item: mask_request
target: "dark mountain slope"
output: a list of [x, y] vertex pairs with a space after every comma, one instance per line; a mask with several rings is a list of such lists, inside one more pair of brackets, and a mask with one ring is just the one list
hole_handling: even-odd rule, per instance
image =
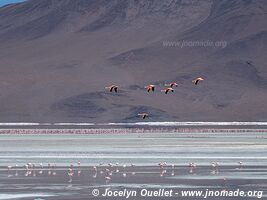
[[[259, 0], [212, 1], [172, 0], [167, 1], [101, 0], [95, 1], [75, 0], [58, 1], [46, 0], [31, 0], [24, 3], [7, 6], [0, 9], [0, 64], [1, 70], [0, 121], [47, 121], [100, 122], [139, 121], [136, 114], [143, 111], [151, 113], [150, 121], [164, 120], [191, 121], [265, 121], [267, 115], [266, 98], [266, 42], [266, 2]], [[166, 95], [159, 91], [165, 83], [176, 80], [180, 84], [174, 93]], [[104, 87], [113, 83], [121, 85], [118, 96], [104, 92]], [[145, 84], [153, 83], [157, 85], [155, 94], [147, 94], [144, 89]], [[206, 80], [196, 87], [190, 81], [197, 76], [203, 76]], [[211, 41], [212, 45], [208, 46], [198, 45], [204, 41]], [[171, 45], [167, 42], [173, 42], [177, 45]], [[183, 47], [182, 42], [188, 42]]]

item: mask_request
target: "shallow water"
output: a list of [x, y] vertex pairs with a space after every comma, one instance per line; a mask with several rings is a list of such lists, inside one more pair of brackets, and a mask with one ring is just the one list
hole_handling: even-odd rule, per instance
[[[106, 187], [115, 190], [121, 190], [127, 188], [138, 190], [145, 188], [173, 188], [178, 191], [185, 189], [227, 189], [260, 190], [267, 192], [267, 142], [264, 133], [254, 133], [222, 133], [218, 134], [206, 133], [162, 133], [99, 135], [0, 135], [0, 172], [0, 199], [19, 199], [23, 200], [44, 199], [48, 200], [75, 199], [101, 199], [92, 195], [92, 190], [96, 188], [103, 192]], [[74, 164], [75, 172], [71, 182], [67, 174], [68, 166]], [[27, 163], [36, 163], [35, 170], [27, 170], [21, 166]], [[106, 168], [113, 172], [110, 181], [106, 182]], [[108, 163], [118, 163], [119, 172], [115, 172], [115, 168], [107, 166]], [[219, 162], [219, 168], [215, 170], [209, 165], [213, 161]], [[168, 166], [163, 169], [159, 169], [158, 162], [167, 162]], [[97, 175], [93, 170], [92, 165], [99, 166], [101, 162], [106, 166], [98, 167]], [[51, 169], [47, 168], [47, 163], [56, 163], [57, 167]], [[77, 160], [81, 161], [81, 172], [78, 176]], [[189, 162], [193, 162], [197, 164], [196, 168], [187, 167]], [[8, 171], [6, 165], [13, 166], [12, 170]], [[39, 163], [43, 163], [44, 169], [40, 169]], [[236, 162], [243, 161], [242, 167]], [[173, 170], [170, 164], [176, 164]], [[131, 162], [137, 166], [131, 167]], [[147, 199], [139, 197], [133, 199]], [[262, 199], [266, 198], [265, 192]], [[128, 165], [124, 169], [123, 164]]]
[[[92, 196], [92, 191], [97, 188], [102, 195], [106, 189], [121, 191], [125, 189], [137, 191], [144, 189], [156, 190], [163, 188], [167, 190], [172, 189], [177, 192], [184, 190], [198, 190], [203, 191], [208, 190], [235, 190], [239, 189], [245, 191], [262, 191], [263, 200], [266, 196], [267, 184], [267, 167], [249, 166], [243, 166], [239, 168], [235, 166], [221, 166], [216, 169], [214, 169], [209, 166], [204, 166], [193, 168], [185, 166], [165, 166], [163, 169], [158, 166], [125, 166], [115, 166], [111, 167], [107, 166], [97, 166], [97, 171], [93, 171], [93, 167], [74, 167], [74, 177], [69, 178], [67, 174], [68, 168], [63, 167], [50, 169], [46, 167], [42, 169], [38, 167], [33, 170], [27, 170], [23, 168], [15, 168], [9, 171], [2, 168], [0, 171], [0, 199], [20, 199], [27, 200], [40, 198], [48, 200], [75, 199], [104, 199]], [[106, 182], [105, 178], [107, 175], [107, 168], [111, 179]], [[138, 198], [129, 198], [132, 199], [146, 199], [139, 196]], [[119, 199], [117, 198], [103, 198], [106, 199]], [[206, 198], [209, 199], [218, 199], [216, 198]], [[195, 200], [200, 198], [191, 198]], [[245, 199], [243, 198], [234, 198], [237, 199]], [[178, 199], [174, 197], [170, 199]]]

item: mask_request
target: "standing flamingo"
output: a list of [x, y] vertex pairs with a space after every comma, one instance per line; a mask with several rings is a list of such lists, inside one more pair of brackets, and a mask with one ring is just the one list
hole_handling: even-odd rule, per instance
[[243, 166], [243, 162], [239, 161], [238, 163], [239, 165], [240, 170]]
[[71, 183], [72, 182], [72, 178], [74, 175], [73, 165], [71, 164], [69, 168], [67, 173], [69, 177], [69, 181], [67, 182]]

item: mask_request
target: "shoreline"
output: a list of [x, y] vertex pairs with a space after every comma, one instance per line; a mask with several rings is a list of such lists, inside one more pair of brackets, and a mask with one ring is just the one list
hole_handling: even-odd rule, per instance
[[[119, 168], [120, 170], [125, 169], [151, 168], [160, 170], [165, 169], [171, 170], [176, 169], [182, 168], [187, 169], [206, 169], [213, 170], [226, 169], [241, 170], [245, 171], [247, 170], [267, 168], [267, 165], [263, 164], [264, 165], [252, 164], [245, 164], [239, 165], [238, 163], [234, 164], [226, 163], [221, 163], [216, 167], [212, 167], [212, 162], [208, 164], [198, 164], [194, 166], [190, 166], [190, 163], [167, 163], [164, 165], [159, 165], [160, 163], [141, 164], [125, 163], [109, 163], [87, 164], [83, 164], [79, 166], [77, 164], [74, 160], [73, 162], [69, 163], [69, 165], [63, 165], [56, 163], [48, 163], [46, 162], [42, 163], [42, 167], [40, 167], [40, 163], [27, 163], [19, 165], [8, 165], [12, 167], [10, 170], [7, 165], [0, 165], [0, 172], [7, 171], [5, 172], [12, 171], [23, 171], [27, 170], [24, 165], [33, 164], [34, 166], [35, 167], [31, 169], [32, 171], [37, 170], [68, 170], [70, 167], [74, 170], [79, 170], [79, 169], [83, 170], [94, 171], [95, 167], [99, 169], [103, 169], [104, 170], [108, 168], [112, 169]], [[50, 164], [51, 166], [48, 165]]]
[[207, 133], [207, 134], [211, 133], [215, 134], [222, 133], [226, 134], [229, 133], [243, 133], [241, 134], [250, 133], [267, 133], [267, 128], [221, 128], [223, 127], [217, 128], [205, 128], [201, 127], [187, 128], [175, 128], [171, 127], [157, 128], [150, 128], [152, 127], [146, 128], [33, 128], [31, 127], [27, 128], [0, 128], [0, 135], [13, 135], [36, 134], [79, 134], [83, 135], [98, 134], [133, 134], [166, 133]]

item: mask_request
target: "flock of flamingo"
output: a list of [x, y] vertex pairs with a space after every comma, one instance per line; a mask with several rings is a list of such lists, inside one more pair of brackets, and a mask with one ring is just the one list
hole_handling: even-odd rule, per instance
[[[136, 175], [135, 168], [136, 165], [132, 164], [128, 165], [125, 164], [121, 165], [118, 163], [110, 163], [106, 165], [102, 163], [94, 166], [87, 171], [92, 171], [92, 178], [96, 178], [99, 177], [104, 179], [108, 184], [112, 179], [112, 175], [121, 173], [123, 178], [129, 175]], [[23, 166], [25, 171], [24, 176], [28, 177], [32, 176], [32, 177], [48, 175], [49, 176], [57, 176], [57, 170], [60, 169], [57, 165], [53, 163], [48, 163], [46, 167], [42, 163], [36, 164], [32, 163], [28, 163]], [[162, 177], [170, 174], [166, 172], [171, 172], [170, 175], [175, 177], [175, 169], [178, 169], [176, 165], [165, 162], [161, 162], [156, 165], [159, 167], [159, 176]], [[73, 176], [80, 177], [82, 172], [81, 167], [81, 163], [79, 160], [76, 167], [72, 163], [67, 170], [68, 182], [71, 183], [73, 182]], [[13, 166], [7, 166], [8, 173], [8, 177], [19, 176], [18, 170], [22, 171], [21, 170], [18, 165]], [[210, 173], [214, 175], [219, 174], [219, 162], [212, 162], [210, 166], [211, 171]], [[197, 164], [192, 162], [188, 164], [188, 174], [196, 174]], [[236, 162], [240, 166], [235, 169], [243, 169], [243, 162]], [[15, 172], [15, 174], [12, 173], [13, 169]], [[223, 178], [224, 182], [227, 178]], [[88, 170], [82, 169], [86, 171]]]
[[[168, 84], [165, 84], [165, 88], [160, 92], [165, 92], [163, 93], [168, 94], [170, 92], [174, 92], [174, 87], [176, 87], [179, 85], [175, 82], [172, 82]], [[114, 92], [117, 93], [118, 91], [119, 86], [113, 84], [104, 88], [110, 92]], [[147, 90], [148, 94], [150, 92], [154, 92], [156, 87], [156, 85], [150, 84], [144, 87]], [[192, 82], [194, 85], [198, 85], [200, 83], [198, 82], [204, 81], [204, 78], [200, 77], [195, 78], [197, 79], [192, 80]], [[147, 118], [149, 115], [150, 114], [144, 112], [142, 113], [138, 113], [138, 117], [139, 116], [143, 119]]]

